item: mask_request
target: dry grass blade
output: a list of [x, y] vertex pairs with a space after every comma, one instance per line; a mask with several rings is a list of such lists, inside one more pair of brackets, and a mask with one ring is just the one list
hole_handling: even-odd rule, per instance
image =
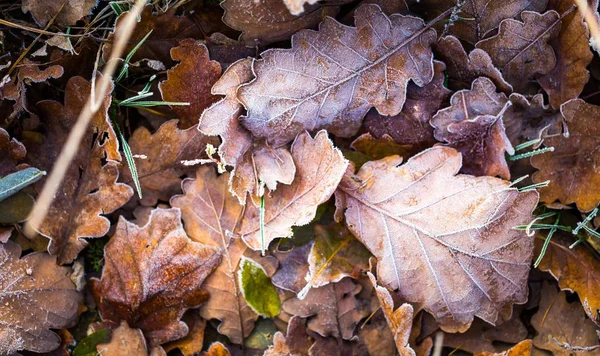
[[71, 131], [58, 159], [46, 182], [42, 191], [34, 207], [31, 212], [28, 220], [24, 227], [25, 234], [29, 236], [34, 236], [37, 230], [44, 219], [69, 165], [75, 154], [92, 116], [100, 107], [102, 101], [95, 98], [103, 98], [106, 94], [111, 82], [111, 78], [115, 71], [118, 63], [117, 58], [120, 58], [127, 44], [135, 26], [138, 17], [145, 5], [145, 0], [137, 0], [135, 5], [124, 20], [123, 26], [120, 28], [120, 32], [115, 33], [116, 39], [115, 44], [110, 57], [105, 67], [99, 83], [99, 89], [96, 94], [93, 86], [92, 93], [85, 106], [78, 117], [77, 122]]

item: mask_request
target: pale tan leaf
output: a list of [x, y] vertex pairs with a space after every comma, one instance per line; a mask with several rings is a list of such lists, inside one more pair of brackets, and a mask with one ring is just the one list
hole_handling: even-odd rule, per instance
[[113, 355], [144, 356], [148, 355], [146, 343], [142, 332], [138, 329], [130, 328], [126, 321], [122, 321], [119, 327], [115, 328], [112, 332], [110, 342], [96, 345], [96, 349], [99, 355], [104, 355], [108, 356]]

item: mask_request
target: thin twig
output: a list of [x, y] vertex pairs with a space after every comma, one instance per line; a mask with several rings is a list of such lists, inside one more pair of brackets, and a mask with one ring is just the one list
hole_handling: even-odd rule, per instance
[[109, 59], [104, 69], [103, 74], [99, 81], [99, 87], [96, 91], [93, 84], [92, 87], [93, 90], [70, 133], [66, 143], [63, 147], [61, 152], [49, 176], [39, 197], [30, 214], [27, 222], [24, 227], [24, 233], [32, 238], [45, 218], [48, 210], [71, 162], [80, 145], [83, 136], [94, 113], [98, 111], [110, 85], [112, 76], [115, 71], [119, 61], [117, 60], [123, 53], [137, 23], [137, 19], [145, 5], [146, 0], [137, 0], [135, 5], [124, 19], [120, 27], [115, 32], [115, 36], [116, 40]]

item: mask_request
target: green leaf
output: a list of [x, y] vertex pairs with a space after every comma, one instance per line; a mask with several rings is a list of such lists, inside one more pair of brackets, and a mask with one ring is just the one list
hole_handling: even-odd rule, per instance
[[85, 338], [80, 341], [72, 352], [72, 356], [93, 356], [97, 355], [96, 346], [101, 343], [109, 342], [111, 337], [110, 333], [110, 329], [106, 328], [107, 329], [101, 329], [91, 334]]
[[256, 324], [251, 334], [245, 339], [244, 345], [248, 348], [258, 350], [264, 350], [273, 345], [273, 341], [274, 335], [277, 331], [277, 327], [271, 319], [260, 319]]
[[14, 194], [25, 187], [34, 183], [38, 181], [38, 180], [47, 173], [34, 168], [27, 168], [8, 175], [0, 179], [0, 201], [1, 201]]
[[0, 224], [14, 224], [26, 220], [34, 204], [34, 199], [29, 195], [23, 192], [17, 192], [17, 193], [1, 201], [0, 202]]
[[280, 301], [276, 289], [262, 267], [254, 261], [243, 256], [240, 262], [240, 268], [238, 272], [239, 283], [241, 287], [242, 293], [248, 304], [256, 313], [269, 318], [277, 316], [280, 312]]

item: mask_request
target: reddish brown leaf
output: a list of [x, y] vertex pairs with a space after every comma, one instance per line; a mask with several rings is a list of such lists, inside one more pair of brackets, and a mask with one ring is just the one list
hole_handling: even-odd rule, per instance
[[451, 99], [451, 106], [438, 112], [431, 120], [431, 124], [434, 128], [434, 134], [436, 139], [461, 152], [464, 158], [464, 162], [461, 172], [479, 176], [487, 175], [492, 176], [499, 176], [505, 179], [510, 179], [510, 172], [506, 163], [505, 152], [513, 154], [514, 150], [506, 134], [501, 116], [508, 98], [502, 93], [496, 93], [494, 84], [488, 79], [484, 77], [476, 79], [473, 83], [471, 90], [462, 90], [454, 94]]
[[435, 46], [436, 53], [448, 68], [446, 72], [448, 76], [448, 84], [451, 89], [455, 90], [466, 89], [470, 88], [472, 82], [479, 77], [486, 77], [492, 81], [498, 89], [508, 95], [513, 91], [512, 86], [505, 81], [500, 72], [493, 64], [489, 55], [484, 51], [480, 49], [474, 49], [468, 55], [459, 40], [453, 36], [445, 36], [438, 41]]
[[522, 22], [511, 19], [502, 20], [498, 34], [490, 38], [477, 43], [477, 47], [487, 52], [490, 56], [495, 66], [501, 69], [504, 76], [517, 92], [525, 91], [531, 80], [537, 76], [549, 73], [556, 66], [556, 58], [553, 48], [548, 44], [549, 40], [559, 34], [561, 21], [557, 12], [549, 11], [542, 14], [525, 10], [521, 14]]
[[54, 23], [63, 26], [69, 26], [73, 25], [79, 20], [88, 15], [97, 4], [97, 0], [84, 0], [73, 3], [66, 3], [60, 0], [37, 1], [35, 0], [22, 0], [22, 12], [30, 12], [33, 17], [38, 24], [43, 28], [55, 15]]
[[430, 120], [435, 114], [447, 101], [450, 96], [451, 91], [444, 87], [444, 83], [445, 77], [444, 72], [446, 67], [442, 62], [434, 61], [434, 76], [431, 82], [421, 87], [413, 83], [408, 84], [406, 95], [406, 101], [400, 113], [394, 116], [385, 116], [380, 114], [376, 111], [372, 110], [366, 115], [364, 125], [366, 129], [376, 137], [380, 138], [387, 134], [391, 136], [396, 143], [403, 145], [413, 145], [416, 152], [432, 146], [435, 142], [433, 135], [433, 129], [429, 123]]
[[261, 231], [260, 220], [260, 208], [252, 204], [247, 204], [242, 221], [237, 232], [248, 246], [255, 250], [266, 249], [272, 240], [282, 237], [292, 237], [292, 226], [301, 226], [310, 222], [315, 216], [317, 207], [329, 199], [335, 190], [348, 164], [339, 150], [335, 148], [327, 136], [327, 132], [321, 130], [313, 138], [306, 132], [299, 135], [292, 145], [291, 154], [297, 169], [295, 178], [292, 184], [282, 186], [274, 192], [264, 197], [264, 231]]
[[[133, 190], [125, 184], [117, 183], [119, 162], [121, 158], [118, 148], [118, 143], [108, 115], [111, 99], [110, 92], [104, 99], [100, 108], [94, 115], [75, 156], [69, 167], [46, 217], [37, 231], [51, 240], [47, 250], [53, 254], [58, 254], [58, 263], [68, 263], [74, 260], [80, 251], [88, 244], [84, 239], [104, 236], [109, 231], [110, 223], [103, 215], [114, 211], [126, 203], [133, 194]], [[64, 106], [55, 101], [42, 101], [38, 103], [38, 110], [46, 132], [45, 141], [42, 145], [29, 148], [29, 161], [33, 166], [47, 171], [51, 170], [69, 133], [85, 104], [91, 90], [91, 84], [81, 77], [72, 77], [67, 84]], [[40, 190], [43, 185], [43, 181], [37, 185]]]
[[203, 352], [200, 356], [230, 356], [230, 352], [229, 351], [222, 343], [218, 342], [213, 342], [215, 343], [212, 343], [207, 351]]
[[544, 98], [542, 94], [538, 94], [532, 97], [530, 102], [525, 96], [517, 93], [512, 93], [509, 98], [510, 104], [502, 116], [507, 136], [513, 145], [517, 145], [535, 139], [541, 139], [543, 134], [548, 135], [559, 134], [562, 130], [562, 119], [561, 115], [544, 104]]
[[465, 331], [476, 316], [493, 323], [508, 319], [512, 312], [512, 303], [524, 303], [527, 299], [527, 280], [534, 242], [521, 231], [513, 230], [514, 226], [530, 221], [532, 211], [539, 200], [535, 191], [520, 193], [507, 182], [497, 178], [456, 175], [461, 166], [461, 154], [454, 149], [445, 147], [434, 147], [419, 154], [400, 167], [400, 159], [396, 156], [366, 163], [356, 175], [349, 169], [336, 192], [337, 219], [344, 213], [349, 230], [378, 258], [377, 271], [379, 283], [398, 294], [403, 300], [416, 303], [435, 316], [442, 329], [450, 332]]
[[121, 321], [121, 325], [112, 331], [110, 342], [98, 344], [96, 348], [99, 355], [117, 355], [140, 356], [147, 356], [148, 354], [146, 343], [142, 332], [138, 329], [129, 328], [129, 327], [126, 321]]
[[520, 342], [509, 350], [499, 353], [481, 352], [474, 355], [476, 356], [530, 356], [532, 351], [533, 345], [532, 340], [525, 340]]
[[305, 278], [309, 272], [308, 256], [312, 247], [310, 243], [305, 245], [293, 248], [291, 251], [277, 252], [274, 253], [275, 257], [278, 259], [280, 266], [271, 279], [273, 284], [279, 288], [298, 293], [306, 286], [306, 282]]
[[350, 340], [353, 336], [355, 327], [362, 318], [366, 317], [369, 313], [368, 308], [364, 301], [357, 299], [357, 295], [362, 288], [359, 284], [355, 284], [351, 279], [345, 278], [339, 282], [327, 285], [323, 287], [310, 290], [304, 299], [293, 298], [286, 300], [283, 304], [283, 310], [287, 313], [305, 318], [309, 318], [307, 324], [309, 329], [325, 337], [329, 336]]
[[184, 315], [182, 319], [190, 329], [188, 334], [183, 338], [169, 343], [163, 346], [166, 352], [176, 349], [179, 349], [184, 356], [193, 356], [202, 351], [202, 349], [206, 324], [206, 320], [200, 317], [200, 316], [196, 310], [190, 310]]
[[275, 147], [288, 143], [304, 130], [328, 129], [330, 133], [342, 137], [353, 136], [358, 130], [364, 116], [371, 107], [375, 107], [382, 115], [397, 115], [404, 105], [407, 85], [410, 80], [420, 86], [427, 84], [433, 77], [431, 44], [436, 38], [435, 31], [427, 26], [418, 18], [396, 14], [387, 17], [377, 5], [362, 5], [355, 13], [355, 27], [347, 27], [328, 17], [321, 23], [319, 32], [306, 30], [300, 31], [293, 36], [291, 49], [268, 50], [262, 54], [263, 59], [254, 62], [255, 80], [239, 89], [238, 95], [248, 112], [242, 123], [258, 138], [264, 138]]
[[27, 152], [25, 146], [20, 142], [14, 138], [11, 139], [7, 131], [1, 128], [0, 129], [0, 178], [14, 172], [18, 164], [24, 160]]
[[309, 355], [309, 350], [312, 344], [312, 341], [310, 337], [306, 332], [305, 321], [297, 316], [290, 318], [287, 328], [287, 333], [285, 336], [280, 332], [275, 333], [273, 340], [273, 345], [269, 347], [269, 349], [265, 351], [264, 356], [284, 356], [295, 355], [300, 356]]
[[203, 111], [216, 101], [217, 97], [211, 95], [211, 88], [219, 78], [221, 74], [221, 67], [219, 63], [210, 59], [208, 50], [205, 45], [191, 39], [186, 39], [170, 50], [172, 59], [181, 63], [167, 71], [167, 80], [160, 83], [159, 88], [164, 101], [191, 103], [189, 106], [171, 106], [180, 121], [180, 127], [184, 129], [197, 125]]
[[180, 209], [155, 209], [146, 225], [140, 228], [121, 217], [117, 225], [115, 233], [105, 248], [105, 264], [101, 279], [92, 279], [92, 287], [103, 320], [118, 323], [123, 320], [127, 321], [131, 326], [142, 330], [151, 347], [183, 337], [188, 333], [188, 326], [179, 320], [187, 309], [197, 307], [208, 299], [208, 293], [200, 288], [203, 281], [219, 263], [221, 257], [218, 249], [190, 240], [182, 228]]
[[532, 157], [531, 164], [539, 170], [531, 177], [536, 184], [550, 179], [550, 184], [546, 187], [540, 189], [541, 201], [548, 204], [558, 201], [564, 205], [575, 203], [580, 211], [592, 211], [600, 202], [600, 177], [597, 173], [596, 167], [599, 157], [596, 153], [600, 143], [600, 127], [595, 122], [600, 116], [600, 107], [589, 104], [579, 99], [574, 99], [562, 105], [561, 110], [568, 129], [568, 138], [561, 135], [548, 138], [543, 143], [549, 147], [554, 147], [554, 151]]
[[60, 329], [74, 326], [77, 321], [79, 308], [82, 303], [83, 298], [70, 278], [73, 270], [69, 267], [61, 267], [56, 264], [56, 258], [45, 253], [33, 253], [20, 258], [21, 252], [20, 246], [10, 241], [0, 245], [0, 287], [2, 291], [0, 298], [0, 354], [10, 355], [19, 350], [27, 350], [35, 352], [49, 352], [59, 347], [61, 343], [61, 338], [48, 329]]
[[[174, 195], [181, 191], [181, 176], [190, 175], [196, 170], [195, 166], [186, 166], [183, 161], [194, 161], [198, 159], [207, 159], [206, 148], [208, 144], [216, 145], [219, 140], [204, 135], [195, 128], [190, 128], [186, 130], [177, 129], [177, 120], [172, 120], [165, 123], [153, 134], [144, 127], [138, 128], [129, 139], [129, 143], [132, 153], [139, 156], [135, 161], [140, 183], [142, 188], [143, 198], [139, 201], [144, 206], [155, 206], [158, 200], [167, 201]], [[133, 181], [129, 167], [122, 164], [121, 168], [122, 180], [133, 187]]]

